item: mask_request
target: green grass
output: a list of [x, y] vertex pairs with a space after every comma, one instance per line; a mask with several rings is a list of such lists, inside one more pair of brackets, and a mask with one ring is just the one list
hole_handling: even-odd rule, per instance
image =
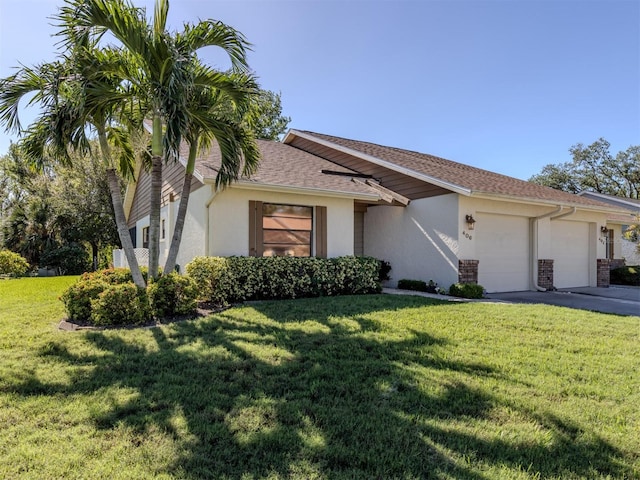
[[640, 318], [614, 316], [547, 306], [443, 303], [417, 297], [401, 296], [345, 297], [257, 303], [236, 308], [205, 318], [146, 329], [64, 332], [55, 329], [64, 312], [57, 296], [74, 278], [0, 280], [0, 478], [182, 479], [327, 478], [549, 479], [554, 478], [640, 478]]

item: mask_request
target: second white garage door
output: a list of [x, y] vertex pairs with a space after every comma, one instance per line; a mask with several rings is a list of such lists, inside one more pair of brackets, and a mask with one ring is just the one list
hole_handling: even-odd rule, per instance
[[584, 222], [576, 222], [559, 220], [555, 221], [551, 220], [552, 234], [552, 257], [554, 261], [554, 285], [559, 288], [589, 286], [589, 270], [590, 266], [589, 245], [589, 224]]
[[478, 282], [489, 292], [525, 291], [529, 289], [530, 268], [529, 263], [529, 220], [525, 217], [478, 213], [475, 230], [471, 232], [476, 242], [476, 252], [479, 260], [478, 271]]

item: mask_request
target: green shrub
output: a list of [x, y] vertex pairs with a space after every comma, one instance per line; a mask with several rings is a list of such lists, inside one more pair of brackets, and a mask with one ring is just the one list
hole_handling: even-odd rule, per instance
[[356, 294], [379, 292], [381, 288], [379, 279], [380, 261], [371, 257], [348, 257], [322, 259], [311, 257], [230, 257], [223, 258], [198, 257], [186, 266], [187, 274], [196, 280], [202, 299], [219, 304], [225, 304], [247, 300], [296, 298], [327, 295]]
[[437, 293], [444, 294], [446, 290], [439, 288], [437, 283], [430, 279], [428, 283], [421, 280], [402, 279], [398, 281], [398, 288], [406, 290], [419, 291], [436, 294]]
[[73, 321], [90, 321], [92, 310], [92, 301], [98, 298], [99, 294], [109, 287], [109, 283], [96, 276], [87, 275], [83, 275], [77, 282], [64, 291], [60, 298], [64, 303], [67, 313], [69, 319]]
[[427, 292], [427, 282], [420, 280], [400, 279], [398, 282], [397, 288], [405, 290], [420, 291]]
[[610, 283], [614, 284], [623, 285], [640, 286], [640, 266], [627, 266], [613, 269], [612, 269], [610, 273]]
[[381, 259], [380, 263], [378, 280], [381, 282], [390, 280], [391, 278], [389, 274], [392, 269], [390, 262]]
[[123, 325], [138, 325], [149, 321], [151, 314], [147, 293], [145, 289], [140, 289], [132, 283], [127, 283], [116, 285], [109, 285], [99, 294], [97, 298], [91, 301], [91, 320], [94, 325], [100, 326]]
[[465, 284], [457, 283], [451, 285], [449, 289], [449, 295], [463, 298], [476, 299], [483, 298], [484, 294], [484, 289], [481, 285], [475, 284]]
[[[83, 274], [77, 282], [64, 291], [60, 298], [65, 305], [68, 317], [71, 321], [88, 322], [97, 325], [111, 325], [134, 324], [147, 321], [151, 315], [151, 307], [145, 291], [141, 294], [134, 296], [125, 289], [121, 291], [112, 287], [122, 286], [133, 287], [130, 270], [123, 268], [98, 271]], [[171, 316], [194, 312], [195, 306], [196, 288], [191, 279], [171, 275], [165, 280], [154, 283], [155, 287], [149, 286], [150, 292], [154, 299], [154, 307], [158, 317], [165, 316], [164, 312]], [[98, 302], [102, 294], [109, 289], [105, 298]], [[109, 313], [109, 305], [114, 306], [113, 313]], [[124, 315], [131, 315], [130, 320], [125, 320]], [[148, 271], [144, 269], [142, 274], [146, 277]], [[118, 301], [122, 301], [122, 305], [114, 305]], [[143, 320], [139, 319], [140, 315], [144, 316]], [[146, 302], [146, 306], [142, 305], [142, 301]]]
[[26, 259], [17, 253], [7, 250], [0, 250], [0, 275], [21, 276], [25, 275], [29, 268], [29, 265]]
[[176, 273], [169, 273], [171, 274], [161, 276], [158, 280], [150, 284], [148, 288], [148, 293], [152, 316], [158, 319], [180, 315], [193, 314], [196, 310], [197, 304], [198, 290], [195, 282], [192, 278], [180, 275]]
[[191, 262], [186, 265], [186, 274], [195, 281], [198, 291], [199, 298], [203, 300], [211, 300], [213, 296], [220, 278], [226, 273], [227, 263], [225, 258], [217, 257], [196, 257]]

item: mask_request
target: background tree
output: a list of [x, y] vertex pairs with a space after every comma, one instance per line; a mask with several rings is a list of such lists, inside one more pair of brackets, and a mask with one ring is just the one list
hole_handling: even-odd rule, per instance
[[610, 152], [610, 144], [605, 139], [601, 138], [589, 145], [577, 144], [568, 149], [572, 156], [572, 162], [545, 165], [540, 174], [532, 176], [528, 181], [573, 193], [577, 193], [584, 190], [627, 198], [640, 199], [640, 146], [630, 146], [626, 151], [621, 151], [614, 157]]
[[282, 115], [281, 94], [266, 90], [261, 89], [258, 94], [252, 98], [249, 107], [246, 117], [247, 126], [252, 131], [256, 138], [268, 140], [279, 140], [280, 136], [285, 133], [292, 118]]
[[49, 266], [59, 268], [67, 273], [79, 273], [89, 268], [90, 264], [87, 246], [91, 249], [94, 269], [99, 266], [97, 260], [101, 250], [118, 244], [118, 240], [106, 174], [100, 163], [88, 156], [75, 155], [72, 167], [45, 168], [38, 171], [29, 167], [17, 146], [11, 145], [10, 154], [0, 157], [0, 177], [7, 189], [2, 192], [3, 207], [2, 228], [4, 235], [2, 245], [26, 257], [32, 266]]

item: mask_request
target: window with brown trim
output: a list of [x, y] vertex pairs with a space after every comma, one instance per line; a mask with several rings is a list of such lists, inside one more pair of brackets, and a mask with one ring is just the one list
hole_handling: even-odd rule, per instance
[[311, 256], [315, 248], [315, 256], [326, 257], [326, 207], [319, 207], [266, 203], [258, 201], [249, 201], [249, 222], [250, 226], [249, 255], [254, 256]]

